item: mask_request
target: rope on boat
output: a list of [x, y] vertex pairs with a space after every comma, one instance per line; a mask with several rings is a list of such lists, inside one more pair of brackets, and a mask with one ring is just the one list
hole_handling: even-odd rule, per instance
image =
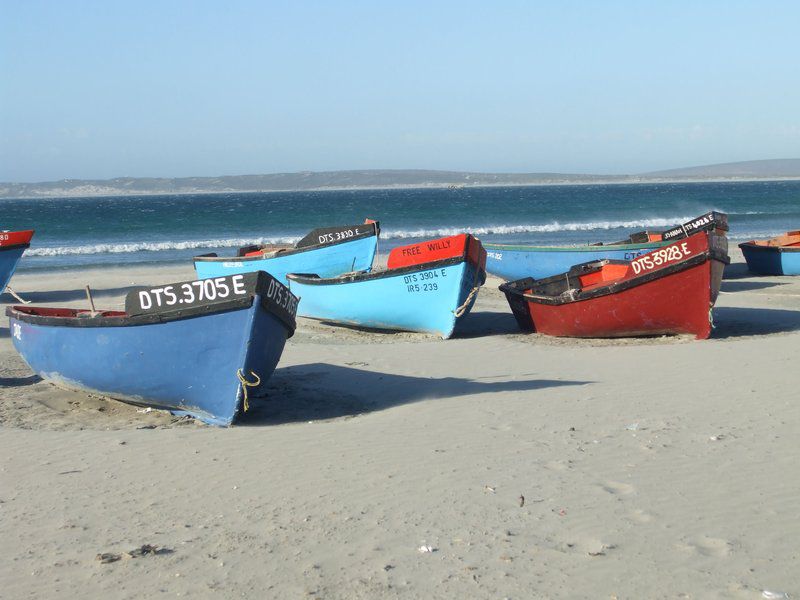
[[249, 409], [248, 393], [247, 388], [250, 387], [255, 387], [261, 384], [261, 378], [255, 372], [251, 370], [250, 373], [255, 379], [254, 383], [247, 381], [241, 368], [237, 372], [237, 377], [241, 384], [243, 395], [243, 409], [246, 413]]
[[462, 316], [466, 312], [467, 308], [475, 295], [479, 290], [481, 286], [475, 286], [471, 290], [464, 303], [454, 310], [454, 313], [457, 318]]
[[20, 296], [9, 286], [7, 286], [6, 289], [7, 292], [12, 295], [15, 299], [23, 304], [30, 304], [30, 301], [28, 301], [24, 299]]

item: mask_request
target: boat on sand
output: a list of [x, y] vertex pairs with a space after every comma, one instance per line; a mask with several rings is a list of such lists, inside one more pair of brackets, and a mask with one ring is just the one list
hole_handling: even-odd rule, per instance
[[719, 293], [724, 268], [730, 261], [727, 254], [727, 238], [715, 232], [702, 231], [630, 261], [604, 259], [576, 265], [565, 273], [542, 279], [526, 278], [501, 285], [519, 326], [523, 330], [555, 336], [576, 337], [618, 337], [675, 334], [692, 334], [698, 339], [708, 338], [712, 329], [711, 311]]
[[133, 290], [126, 295], [125, 311], [103, 311], [45, 307], [15, 306], [7, 308], [12, 344], [34, 372], [45, 380], [62, 387], [191, 416], [213, 425], [231, 425], [246, 411], [251, 400], [264, 393], [265, 385], [280, 359], [286, 341], [294, 332], [297, 300], [283, 284], [263, 271]]

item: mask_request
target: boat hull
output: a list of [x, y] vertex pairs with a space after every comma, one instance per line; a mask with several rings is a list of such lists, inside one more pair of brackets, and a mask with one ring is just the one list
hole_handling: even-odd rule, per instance
[[25, 230], [23, 231], [6, 231], [0, 232], [0, 294], [4, 291], [14, 273], [18, 263], [24, 252], [29, 247], [34, 231], [32, 230]]
[[4, 291], [14, 273], [18, 263], [24, 252], [27, 246], [22, 247], [18, 246], [9, 248], [0, 248], [0, 294]]
[[315, 319], [365, 328], [422, 332], [440, 335], [444, 340], [452, 336], [458, 324], [471, 310], [480, 287], [485, 281], [486, 253], [478, 239], [467, 233], [394, 248], [387, 257], [387, 270], [365, 273], [352, 273], [333, 278], [322, 278], [301, 274], [289, 274], [289, 289], [303, 299], [298, 314]]
[[13, 309], [9, 309], [10, 332], [14, 346], [33, 371], [57, 386], [192, 416], [212, 425], [229, 426], [241, 415], [245, 396], [240, 375], [249, 383], [261, 382], [246, 389], [249, 399], [263, 394], [266, 383], [278, 363], [286, 341], [292, 332], [284, 322], [266, 308], [259, 294], [244, 306], [207, 313], [200, 312], [177, 318], [128, 318], [128, 325], [95, 325], [87, 318], [87, 325], [62, 325], [34, 322]]
[[195, 257], [194, 266], [198, 278], [203, 279], [259, 271], [266, 271], [286, 286], [287, 282], [286, 275], [290, 273], [312, 273], [324, 277], [333, 277], [347, 272], [367, 270], [371, 269], [376, 252], [378, 239], [377, 234], [346, 241], [313, 247], [293, 249], [272, 257], [255, 256], [233, 257]]
[[528, 309], [536, 332], [552, 336], [598, 338], [688, 334], [698, 339], [707, 339], [711, 332], [712, 281], [721, 281], [724, 265], [715, 261], [710, 261], [688, 269], [618, 293], [600, 297], [592, 300], [556, 306], [530, 303]]
[[654, 253], [629, 262], [607, 260], [575, 266], [567, 273], [537, 281], [529, 278], [501, 285], [521, 329], [553, 336], [601, 338], [673, 334], [690, 334], [699, 339], [708, 339], [712, 329], [711, 311], [719, 292], [725, 265], [728, 261], [726, 237], [701, 232], [683, 242], [674, 243]]
[[748, 243], [740, 244], [741, 249], [749, 270], [754, 273], [762, 275], [800, 275], [800, 248], [794, 247], [789, 248], [760, 246]]
[[660, 241], [640, 244], [605, 246], [553, 247], [515, 246], [484, 243], [487, 254], [487, 272], [509, 281], [530, 277], [540, 279], [566, 272], [574, 265], [602, 259], [631, 260], [669, 243]]
[[[460, 321], [468, 315], [478, 294], [470, 294], [480, 280], [481, 274], [476, 266], [465, 259], [454, 264], [398, 269], [399, 273], [353, 281], [324, 280], [319, 282], [307, 277], [289, 276], [289, 289], [301, 299], [297, 315], [319, 320], [371, 329], [412, 331], [434, 334], [446, 339], [451, 337]], [[456, 315], [456, 309], [466, 303], [463, 314]]]

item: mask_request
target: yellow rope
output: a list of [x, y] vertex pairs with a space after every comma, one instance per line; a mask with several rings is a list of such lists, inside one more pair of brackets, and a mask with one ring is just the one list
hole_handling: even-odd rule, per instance
[[249, 409], [248, 393], [247, 388], [250, 387], [255, 387], [261, 384], [261, 378], [251, 369], [250, 374], [255, 378], [255, 382], [248, 382], [245, 378], [242, 369], [237, 370], [237, 377], [241, 383], [243, 395], [243, 409], [246, 413]]
[[473, 298], [480, 288], [480, 286], [475, 286], [477, 287], [473, 287], [464, 303], [455, 310], [454, 313], [457, 318], [462, 316], [466, 310], [470, 303]]
[[5, 290], [7, 292], [13, 297], [17, 300], [23, 304], [30, 304], [31, 302], [22, 298], [9, 286], [7, 286]]

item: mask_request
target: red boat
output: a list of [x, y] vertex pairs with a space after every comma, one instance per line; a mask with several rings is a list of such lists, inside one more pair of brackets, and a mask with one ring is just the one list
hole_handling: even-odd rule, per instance
[[724, 266], [730, 262], [727, 253], [727, 238], [718, 232], [703, 231], [630, 261], [604, 260], [589, 262], [572, 267], [567, 273], [539, 280], [527, 278], [500, 285], [521, 329], [555, 336], [574, 337], [617, 337], [670, 334], [693, 334], [698, 339], [708, 339], [712, 328], [711, 311], [719, 292]]

